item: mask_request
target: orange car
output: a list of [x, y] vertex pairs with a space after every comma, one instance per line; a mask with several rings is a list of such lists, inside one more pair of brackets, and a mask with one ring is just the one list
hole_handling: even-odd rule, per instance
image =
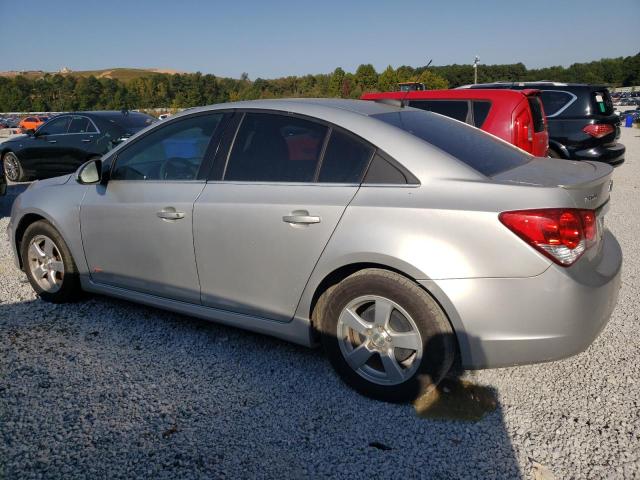
[[35, 130], [41, 125], [47, 121], [49, 117], [34, 116], [30, 116], [22, 119], [19, 123], [18, 127], [25, 131], [32, 129]]

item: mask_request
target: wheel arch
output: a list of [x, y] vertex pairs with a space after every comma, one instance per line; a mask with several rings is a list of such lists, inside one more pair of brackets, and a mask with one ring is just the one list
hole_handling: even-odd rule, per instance
[[458, 313], [454, 306], [434, 281], [419, 281], [419, 277], [408, 272], [409, 269], [404, 269], [397, 265], [393, 266], [387, 263], [369, 262], [361, 262], [347, 263], [333, 269], [322, 277], [320, 281], [313, 282], [313, 292], [308, 303], [308, 307], [304, 306], [302, 312], [298, 308], [298, 313], [305, 315], [309, 322], [312, 337], [316, 339], [318, 334], [316, 328], [313, 324], [313, 313], [321, 296], [332, 287], [351, 275], [361, 270], [373, 268], [391, 271], [408, 279], [428, 294], [441, 308], [450, 324], [454, 335], [456, 347], [456, 358], [460, 358], [460, 354], [463, 347], [460, 339], [465, 338], [464, 329]]

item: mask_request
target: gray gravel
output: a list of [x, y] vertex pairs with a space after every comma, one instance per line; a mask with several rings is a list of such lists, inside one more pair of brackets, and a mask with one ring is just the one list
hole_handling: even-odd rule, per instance
[[[36, 299], [23, 274], [14, 267], [4, 233], [0, 237], [0, 478], [236, 478], [316, 478], [320, 477], [387, 478], [532, 478], [534, 462], [543, 465], [558, 478], [640, 478], [640, 351], [637, 344], [640, 301], [640, 130], [625, 129], [622, 140], [628, 147], [627, 163], [616, 171], [612, 207], [606, 222], [622, 244], [625, 256], [624, 281], [618, 305], [607, 328], [586, 352], [564, 362], [470, 373], [464, 376], [475, 383], [490, 386], [497, 392], [498, 408], [477, 422], [418, 418], [413, 405], [390, 405], [368, 400], [352, 392], [338, 380], [320, 351], [309, 350], [266, 337], [148, 308], [99, 297], [71, 306], [51, 306]], [[0, 230], [5, 230], [11, 197], [0, 200]]]

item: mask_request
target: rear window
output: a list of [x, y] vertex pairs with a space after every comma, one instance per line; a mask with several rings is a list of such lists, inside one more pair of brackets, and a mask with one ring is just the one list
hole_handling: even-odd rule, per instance
[[531, 111], [533, 119], [534, 131], [536, 133], [544, 131], [545, 127], [544, 122], [544, 116], [542, 111], [542, 107], [538, 96], [529, 96], [528, 101]]
[[109, 115], [105, 115], [104, 119], [112, 124], [116, 125], [123, 129], [127, 132], [132, 134], [148, 126], [156, 120], [155, 118], [141, 113], [133, 112], [129, 112], [127, 113], [114, 113]]
[[613, 103], [610, 95], [607, 89], [602, 89], [604, 90], [595, 91], [591, 93], [592, 98], [592, 102], [595, 113], [603, 115], [610, 115], [613, 113], [614, 109]]
[[568, 92], [562, 91], [546, 90], [541, 92], [541, 98], [547, 118], [558, 114], [576, 98], [575, 96]]
[[482, 174], [487, 176], [491, 176], [522, 165], [528, 163], [531, 157], [519, 149], [499, 139], [476, 128], [466, 125], [462, 125], [449, 119], [414, 110], [399, 111], [374, 115], [372, 117], [394, 126], [412, 134], [456, 158]]
[[468, 100], [415, 100], [409, 102], [409, 106], [423, 110], [431, 111], [464, 122], [466, 122], [468, 114]]

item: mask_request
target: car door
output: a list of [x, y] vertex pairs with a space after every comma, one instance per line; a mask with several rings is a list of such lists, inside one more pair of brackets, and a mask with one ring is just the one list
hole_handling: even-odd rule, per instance
[[[307, 280], [347, 206], [357, 191], [363, 172], [373, 153], [373, 148], [330, 126], [293, 115], [249, 112], [245, 114], [234, 140], [221, 181], [209, 181], [194, 206], [194, 243], [204, 305], [226, 310], [288, 322], [292, 318]], [[343, 147], [350, 142], [355, 146]]]
[[74, 171], [92, 156], [94, 156], [93, 152], [96, 141], [97, 133], [97, 129], [94, 124], [88, 117], [80, 115], [73, 115], [71, 119], [67, 134], [64, 138], [64, 146], [68, 153], [69, 165], [66, 167]]
[[63, 115], [54, 118], [40, 127], [33, 136], [25, 139], [23, 147], [18, 155], [22, 164], [25, 169], [35, 172], [37, 177], [45, 177], [52, 176], [58, 173], [60, 164], [65, 162], [63, 157], [67, 154], [64, 150], [64, 141], [63, 139], [67, 132], [71, 117], [67, 115]]
[[224, 113], [195, 114], [171, 121], [135, 140], [119, 151], [113, 165], [108, 183], [89, 187], [81, 206], [80, 215], [83, 246], [93, 282], [104, 284], [186, 302], [200, 303], [200, 289], [194, 254], [192, 224], [193, 204], [204, 188], [210, 158], [217, 141], [216, 131], [223, 121]]

